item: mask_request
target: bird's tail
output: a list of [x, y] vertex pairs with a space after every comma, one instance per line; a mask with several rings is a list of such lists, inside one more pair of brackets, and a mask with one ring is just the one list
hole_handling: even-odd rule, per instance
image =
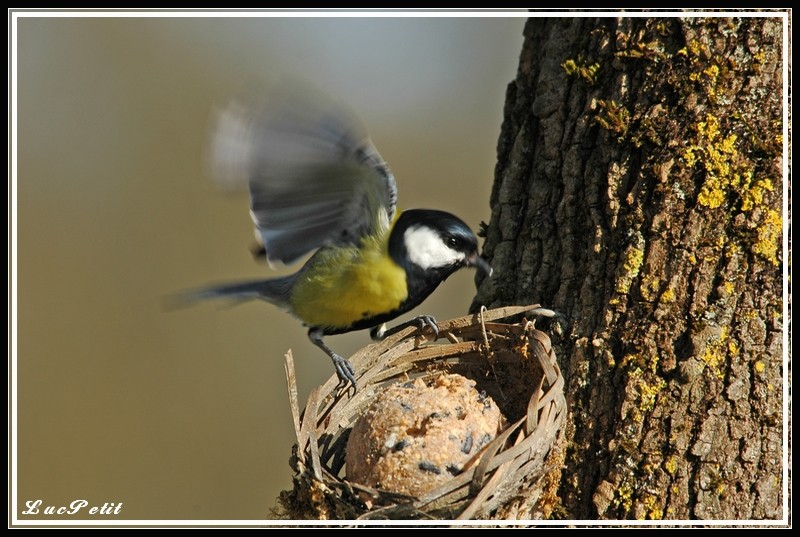
[[278, 278], [209, 286], [182, 292], [168, 297], [165, 301], [166, 309], [174, 309], [189, 306], [210, 299], [228, 299], [235, 302], [242, 302], [254, 299], [261, 299], [283, 308], [288, 308], [291, 289], [295, 279], [295, 275]]

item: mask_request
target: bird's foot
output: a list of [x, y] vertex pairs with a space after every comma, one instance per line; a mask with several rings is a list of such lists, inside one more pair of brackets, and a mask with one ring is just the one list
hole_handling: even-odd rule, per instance
[[355, 370], [347, 359], [333, 352], [331, 356], [335, 369], [341, 385], [346, 388], [349, 384], [356, 388]]
[[421, 315], [411, 321], [410, 320], [410, 324], [416, 324], [421, 332], [425, 330], [426, 327], [430, 328], [434, 334], [436, 340], [439, 335], [439, 330], [436, 319], [432, 316], [428, 315]]

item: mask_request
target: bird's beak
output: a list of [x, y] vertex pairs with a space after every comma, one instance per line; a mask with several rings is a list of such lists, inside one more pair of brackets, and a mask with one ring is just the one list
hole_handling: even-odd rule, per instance
[[474, 252], [467, 257], [467, 265], [475, 268], [485, 273], [488, 278], [493, 274], [493, 270], [489, 263], [479, 256], [477, 252]]

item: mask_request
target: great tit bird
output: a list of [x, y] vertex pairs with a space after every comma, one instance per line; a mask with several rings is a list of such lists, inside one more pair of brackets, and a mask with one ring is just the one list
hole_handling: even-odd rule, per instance
[[475, 267], [490, 276], [492, 269], [478, 254], [477, 237], [461, 219], [444, 211], [428, 209], [397, 210], [397, 191], [394, 176], [370, 140], [362, 124], [351, 109], [309, 87], [283, 83], [265, 94], [264, 98], [248, 98], [236, 101], [220, 112], [213, 140], [213, 161], [218, 176], [225, 183], [236, 177], [248, 180], [252, 218], [267, 261], [291, 264], [314, 252], [296, 273], [283, 277], [208, 287], [191, 292], [191, 300], [211, 298], [262, 299], [284, 309], [308, 326], [308, 338], [332, 359], [340, 383], [356, 385], [355, 372], [349, 361], [327, 346], [323, 337], [368, 328], [375, 340], [413, 323], [438, 333], [434, 317], [421, 316], [388, 332], [384, 324], [417, 306], [446, 278], [462, 267]]

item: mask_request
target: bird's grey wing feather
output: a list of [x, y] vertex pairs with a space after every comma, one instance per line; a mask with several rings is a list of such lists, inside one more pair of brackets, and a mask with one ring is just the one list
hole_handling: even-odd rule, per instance
[[325, 244], [357, 244], [364, 236], [376, 233], [388, 225], [394, 215], [396, 204], [396, 185], [393, 175], [369, 139], [365, 128], [349, 108], [311, 88], [294, 83], [283, 83], [272, 90], [263, 98], [246, 98], [236, 101], [222, 111], [218, 119], [214, 143], [214, 161], [218, 176], [225, 182], [232, 176], [245, 176], [248, 180], [251, 199], [251, 215], [265, 247], [268, 260], [290, 263]]

